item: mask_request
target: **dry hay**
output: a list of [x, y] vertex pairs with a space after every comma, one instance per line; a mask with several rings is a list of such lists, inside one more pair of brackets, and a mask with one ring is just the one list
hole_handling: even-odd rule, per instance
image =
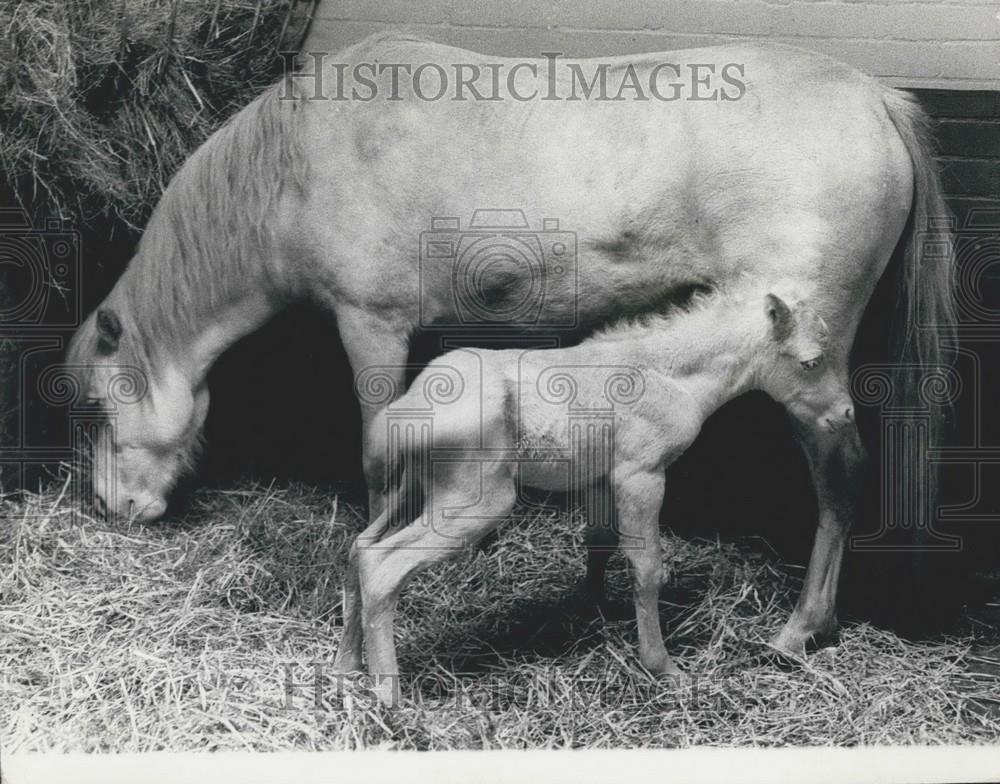
[[222, 121], [247, 103], [282, 71], [278, 50], [297, 48], [313, 1], [275, 0], [17, 0], [0, 5], [0, 168], [25, 204], [43, 213], [86, 220], [101, 215], [124, 220], [133, 227], [142, 225], [174, 170]]
[[789, 611], [799, 582], [766, 558], [741, 545], [663, 537], [674, 571], [663, 592], [661, 608], [669, 648], [695, 681], [683, 688], [650, 678], [637, 663], [628, 581], [619, 555], [611, 562], [610, 587], [614, 611], [602, 621], [578, 599], [584, 560], [578, 533], [561, 514], [535, 511], [503, 527], [498, 539], [464, 558], [421, 575], [404, 594], [396, 627], [407, 699], [396, 713], [374, 706], [360, 683], [337, 684], [330, 670], [337, 646], [341, 580], [348, 542], [361, 525], [360, 514], [329, 494], [309, 487], [246, 487], [200, 491], [185, 518], [151, 526], [114, 527], [77, 514], [55, 491], [5, 501], [0, 540], [0, 665], [2, 679], [0, 742], [6, 750], [183, 750], [238, 749], [655, 747], [696, 745], [927, 744], [996, 742], [999, 728], [996, 674], [973, 673], [972, 637], [911, 642], [864, 623], [846, 626], [838, 644], [797, 663], [776, 663], [763, 644]]

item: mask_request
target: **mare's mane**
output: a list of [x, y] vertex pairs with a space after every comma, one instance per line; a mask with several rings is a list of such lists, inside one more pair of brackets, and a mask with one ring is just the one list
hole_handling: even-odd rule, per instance
[[[207, 314], [226, 305], [226, 294], [259, 280], [264, 268], [258, 251], [270, 240], [273, 211], [280, 196], [291, 189], [305, 189], [308, 164], [299, 142], [299, 101], [286, 81], [276, 83], [231, 118], [188, 158], [169, 184], [149, 220], [136, 253], [102, 307], [113, 309], [124, 328], [114, 361], [156, 374], [159, 353], [168, 347], [175, 348], [186, 346]], [[81, 377], [84, 389], [89, 381], [87, 369], [99, 352], [95, 315], [91, 315], [72, 341], [66, 360]]]

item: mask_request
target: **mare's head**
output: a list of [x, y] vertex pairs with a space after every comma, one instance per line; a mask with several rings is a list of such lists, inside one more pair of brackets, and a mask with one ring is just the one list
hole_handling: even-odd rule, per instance
[[98, 505], [112, 515], [145, 521], [154, 520], [165, 512], [169, 493], [183, 474], [192, 469], [208, 407], [208, 389], [203, 382], [195, 389], [183, 367], [165, 358], [169, 352], [158, 351], [138, 330], [126, 309], [110, 303], [110, 297], [80, 328], [71, 343], [67, 361], [68, 369], [78, 381], [80, 402], [105, 414], [107, 425], [98, 429], [92, 443], [91, 476]]
[[829, 330], [821, 316], [814, 310], [801, 302], [790, 305], [773, 293], [768, 293], [763, 304], [767, 320], [768, 335], [760, 374], [761, 388], [777, 401], [783, 404], [792, 416], [805, 425], [832, 432], [853, 421], [854, 413], [846, 372], [839, 362], [832, 362], [828, 356]]

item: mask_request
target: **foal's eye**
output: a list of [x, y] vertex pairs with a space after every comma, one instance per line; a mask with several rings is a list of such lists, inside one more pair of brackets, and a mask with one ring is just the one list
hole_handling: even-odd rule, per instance
[[805, 360], [800, 363], [803, 370], [807, 371], [811, 371], [819, 367], [823, 359], [822, 355], [808, 360]]

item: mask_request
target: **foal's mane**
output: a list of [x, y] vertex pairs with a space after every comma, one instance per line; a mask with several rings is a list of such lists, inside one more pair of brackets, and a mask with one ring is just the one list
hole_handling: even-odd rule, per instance
[[[186, 347], [205, 315], [227, 304], [226, 295], [258, 281], [264, 271], [259, 252], [270, 241], [274, 210], [280, 196], [291, 189], [304, 190], [308, 165], [299, 141], [300, 99], [292, 94], [290, 79], [271, 86], [230, 119], [190, 156], [170, 182], [149, 220], [136, 253], [102, 307], [113, 309], [124, 327], [115, 361], [155, 373], [159, 351], [167, 347]], [[93, 313], [73, 339], [68, 355], [69, 364], [84, 365], [93, 360], [99, 344]]]
[[[670, 305], [670, 309], [629, 316], [611, 323], [591, 336], [589, 340], [605, 342], [624, 341], [633, 341], [641, 334], [667, 334], [690, 330], [694, 331], [731, 329], [751, 325], [734, 324], [731, 320], [723, 322], [719, 315], [743, 316], [753, 312], [749, 306], [758, 304], [762, 313], [766, 289], [742, 278], [726, 286], [697, 290], [685, 302]], [[753, 337], [751, 329], [746, 331], [748, 338]]]

